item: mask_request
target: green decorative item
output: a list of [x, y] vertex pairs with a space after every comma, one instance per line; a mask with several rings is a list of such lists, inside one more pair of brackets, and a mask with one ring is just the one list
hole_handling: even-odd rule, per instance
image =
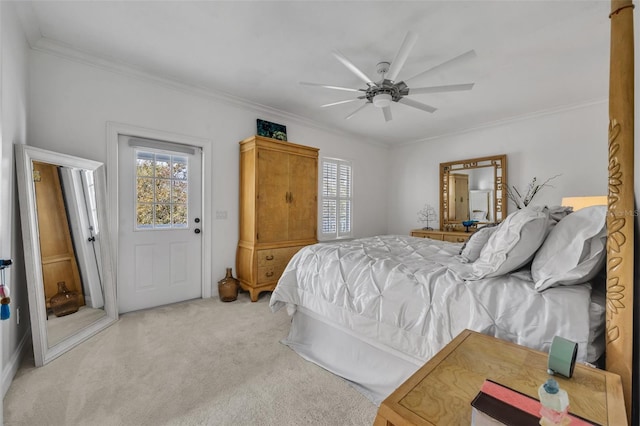
[[257, 119], [257, 135], [267, 137], [284, 141], [287, 141], [286, 126], [279, 124], [259, 119]]
[[577, 354], [577, 343], [561, 337], [555, 336], [553, 339], [549, 352], [548, 363], [548, 368], [547, 372], [550, 374], [559, 374], [570, 379], [572, 377], [575, 365]]

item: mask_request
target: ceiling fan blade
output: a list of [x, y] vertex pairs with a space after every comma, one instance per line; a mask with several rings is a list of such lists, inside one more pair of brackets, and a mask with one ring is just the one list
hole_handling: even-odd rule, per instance
[[392, 120], [391, 106], [385, 106], [387, 107], [383, 107], [382, 109], [386, 123], [387, 122]]
[[424, 75], [428, 73], [432, 72], [446, 66], [447, 67], [456, 63], [473, 58], [477, 56], [475, 50], [471, 50], [464, 53], [442, 63], [413, 76], [413, 77], [404, 80], [405, 82]]
[[430, 113], [436, 112], [437, 108], [431, 106], [405, 97], [404, 97], [400, 99], [399, 98], [398, 102]]
[[417, 88], [409, 88], [409, 95], [417, 94], [436, 93], [446, 92], [459, 91], [471, 90], [475, 83], [470, 83], [468, 84], [460, 84], [450, 85], [436, 86]]
[[368, 105], [372, 104], [370, 103], [372, 102], [365, 102], [364, 104], [359, 107], [354, 111], [352, 113], [345, 117], [345, 119], [349, 119], [351, 118], [360, 111]]
[[336, 50], [337, 51], [333, 51], [333, 55], [344, 65], [352, 72], [362, 80], [368, 85], [374, 85], [373, 80], [371, 79], [363, 72], [357, 67], [347, 58], [343, 54]]
[[331, 103], [327, 104], [321, 105], [321, 107], [328, 107], [343, 104], [352, 102], [360, 100], [361, 99], [356, 98], [356, 99], [345, 100]]
[[409, 55], [417, 40], [417, 35], [409, 30], [406, 35], [400, 48], [395, 57], [391, 63], [389, 70], [385, 77], [386, 78], [391, 81], [395, 81], [400, 71], [404, 65]]
[[363, 90], [343, 87], [332, 85], [318, 83], [304, 82], [301, 81], [300, 84], [303, 85], [321, 87], [329, 89], [340, 90], [344, 91], [357, 92], [361, 91]]

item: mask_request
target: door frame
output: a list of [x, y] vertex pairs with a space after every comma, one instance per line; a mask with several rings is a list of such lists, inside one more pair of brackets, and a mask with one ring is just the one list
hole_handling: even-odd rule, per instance
[[107, 160], [106, 164], [107, 180], [107, 194], [109, 202], [109, 229], [111, 233], [112, 249], [112, 255], [114, 267], [114, 276], [117, 277], [118, 266], [117, 249], [119, 245], [119, 190], [118, 172], [119, 168], [118, 159], [119, 150], [118, 137], [123, 136], [137, 137], [194, 146], [202, 149], [202, 232], [202, 257], [201, 286], [203, 299], [212, 297], [212, 264], [206, 259], [212, 259], [212, 199], [211, 195], [213, 142], [209, 140], [190, 136], [115, 122], [107, 122], [106, 134], [107, 146]]

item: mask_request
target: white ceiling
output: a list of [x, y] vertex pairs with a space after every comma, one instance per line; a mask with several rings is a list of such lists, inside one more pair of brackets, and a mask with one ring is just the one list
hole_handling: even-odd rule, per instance
[[[606, 99], [608, 91], [609, 0], [499, 1], [430, 1], [123, 1], [19, 2], [19, 9], [32, 46], [41, 49], [72, 49], [140, 71], [216, 93], [221, 93], [284, 112], [282, 124], [299, 118], [385, 144], [404, 143], [468, 129], [506, 119]], [[375, 65], [381, 61], [392, 61], [408, 29], [419, 37], [398, 79], [407, 78], [474, 48], [477, 57], [411, 81], [410, 87], [476, 82], [472, 91], [414, 95], [413, 99], [439, 108], [431, 114], [400, 104], [392, 103], [393, 121], [385, 122], [382, 111], [371, 105], [347, 121], [343, 119], [359, 106], [358, 102], [321, 109], [319, 105], [352, 98], [353, 93], [299, 85], [301, 80], [363, 89], [364, 83], [331, 55], [337, 49], [376, 81]]]

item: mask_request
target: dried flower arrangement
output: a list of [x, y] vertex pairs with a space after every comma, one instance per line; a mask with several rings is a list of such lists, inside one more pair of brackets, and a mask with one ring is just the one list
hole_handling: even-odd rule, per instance
[[515, 205], [519, 210], [529, 205], [537, 193], [545, 187], [554, 187], [548, 183], [561, 175], [556, 175], [544, 181], [542, 184], [538, 184], [537, 178], [535, 176], [528, 185], [526, 193], [518, 190], [517, 186], [512, 186], [506, 185], [506, 192], [507, 196]]

